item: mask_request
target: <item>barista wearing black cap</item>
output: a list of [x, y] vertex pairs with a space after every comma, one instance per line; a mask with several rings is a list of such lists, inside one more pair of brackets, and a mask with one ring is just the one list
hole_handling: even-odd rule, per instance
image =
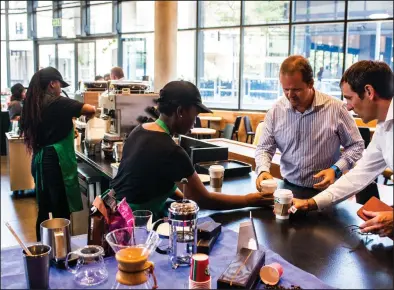
[[48, 213], [52, 212], [54, 218], [65, 218], [70, 219], [70, 213], [83, 209], [77, 174], [77, 166], [74, 148], [74, 132], [72, 118], [82, 115], [90, 116], [95, 113], [95, 107], [61, 96], [62, 88], [69, 86], [63, 79], [59, 71], [52, 67], [47, 67], [36, 72], [31, 79], [27, 92], [21, 118], [21, 133], [29, 151], [33, 152], [32, 172], [35, 182], [38, 207], [38, 214], [36, 226], [37, 241], [40, 241], [40, 223], [48, 218]]
[[142, 209], [152, 211], [156, 219], [163, 216], [166, 210], [165, 202], [168, 197], [182, 198], [184, 194], [176, 187], [175, 182], [179, 182], [183, 178], [188, 178], [188, 183], [185, 197], [198, 203], [200, 207], [212, 209], [231, 209], [252, 206], [259, 206], [269, 204], [273, 200], [264, 200], [262, 193], [252, 193], [245, 195], [230, 195], [208, 192], [196, 173], [189, 157], [185, 151], [173, 141], [172, 134], [185, 134], [191, 129], [198, 113], [212, 113], [202, 102], [199, 91], [195, 85], [186, 81], [174, 81], [165, 85], [160, 92], [160, 98], [158, 99], [159, 119], [153, 123], [146, 123], [135, 128], [128, 137], [124, 145], [122, 157], [116, 177], [112, 181], [111, 186], [116, 193], [116, 197], [119, 201], [125, 197], [130, 206], [134, 210]]

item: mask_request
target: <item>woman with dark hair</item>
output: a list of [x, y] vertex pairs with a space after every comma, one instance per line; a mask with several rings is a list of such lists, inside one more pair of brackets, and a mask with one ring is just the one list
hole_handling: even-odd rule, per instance
[[8, 107], [10, 121], [19, 121], [21, 115], [22, 109], [22, 103], [25, 97], [26, 90], [24, 86], [22, 84], [18, 83], [11, 87], [11, 92], [12, 94], [10, 99], [10, 103]]
[[193, 127], [197, 114], [211, 112], [208, 108], [203, 105], [199, 91], [195, 85], [186, 81], [174, 81], [165, 85], [161, 91], [158, 101], [158, 108], [160, 112], [160, 117], [156, 122], [143, 124], [135, 128], [129, 135], [124, 145], [122, 157], [116, 177], [112, 180], [111, 187], [115, 192], [117, 200], [122, 200], [125, 196], [128, 203], [133, 210], [143, 209], [152, 211], [155, 219], [164, 216], [166, 211], [166, 201], [169, 196], [179, 200], [184, 195], [174, 184], [184, 178], [188, 179], [187, 189], [184, 197], [193, 200], [202, 208], [215, 209], [232, 209], [253, 206], [269, 205], [273, 203], [273, 198], [264, 198], [263, 193], [252, 193], [244, 195], [228, 195], [221, 193], [208, 192], [196, 173], [189, 157], [182, 147], [178, 146], [172, 139], [173, 134], [186, 134]]
[[22, 112], [21, 121], [21, 132], [28, 150], [33, 153], [32, 166], [32, 174], [35, 181], [38, 206], [38, 214], [36, 226], [37, 241], [41, 241], [39, 224], [48, 218], [49, 212], [52, 212], [54, 218], [65, 218], [70, 219], [70, 213], [83, 209], [77, 174], [77, 166], [74, 148], [74, 131], [72, 118], [82, 115], [90, 116], [95, 114], [95, 107], [61, 96], [62, 88], [69, 86], [63, 79], [59, 71], [52, 67], [47, 67], [35, 73], [30, 82]]

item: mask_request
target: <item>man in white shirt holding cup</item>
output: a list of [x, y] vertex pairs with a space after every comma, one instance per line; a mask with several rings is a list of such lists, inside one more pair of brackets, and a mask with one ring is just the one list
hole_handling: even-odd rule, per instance
[[[320, 210], [338, 203], [361, 191], [388, 167], [393, 171], [393, 115], [394, 77], [393, 72], [389, 66], [384, 62], [363, 60], [352, 65], [344, 74], [341, 80], [340, 85], [349, 111], [353, 110], [366, 123], [376, 119], [378, 120], [376, 130], [371, 141], [362, 158], [357, 162], [356, 166], [326, 189], [312, 198], [303, 200], [299, 199], [293, 199], [293, 204], [296, 209], [304, 211]], [[360, 225], [361, 232], [367, 233], [368, 232], [378, 234], [381, 236], [393, 236], [393, 211], [371, 212], [364, 210], [364, 214], [371, 219]]]

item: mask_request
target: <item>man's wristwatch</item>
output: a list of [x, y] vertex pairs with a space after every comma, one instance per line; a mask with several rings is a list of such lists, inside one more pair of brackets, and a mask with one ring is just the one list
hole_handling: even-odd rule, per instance
[[335, 173], [335, 177], [338, 178], [342, 175], [342, 171], [335, 165], [332, 165], [334, 166], [329, 167], [333, 169]]

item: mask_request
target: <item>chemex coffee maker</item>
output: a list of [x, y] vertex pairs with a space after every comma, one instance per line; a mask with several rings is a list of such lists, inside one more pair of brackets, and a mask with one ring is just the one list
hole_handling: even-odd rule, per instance
[[99, 98], [99, 105], [102, 109], [101, 115], [100, 117], [107, 120], [109, 124], [107, 131], [104, 137], [104, 141], [113, 142], [124, 141], [129, 133], [138, 125], [140, 124], [137, 119], [145, 110], [148, 107], [154, 106], [154, 99], [159, 98], [158, 94], [151, 93], [147, 93], [149, 89], [147, 82], [126, 81], [110, 81], [108, 90], [101, 94]]
[[116, 275], [116, 281], [112, 288], [113, 289], [154, 289], [158, 288], [157, 281], [154, 271], [154, 263], [149, 260], [150, 255], [155, 251], [160, 242], [159, 236], [156, 232], [147, 230], [146, 228], [132, 227], [128, 227], [115, 230], [106, 235], [106, 240], [116, 254], [115, 257], [118, 263], [118, 271]]

